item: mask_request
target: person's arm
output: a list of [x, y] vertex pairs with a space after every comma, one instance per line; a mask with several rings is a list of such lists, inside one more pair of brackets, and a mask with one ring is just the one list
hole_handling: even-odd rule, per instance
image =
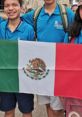
[[5, 20], [5, 19], [0, 16], [0, 23]]
[[[0, 23], [0, 40], [4, 39], [3, 38], [2, 33], [2, 29], [1, 22]], [[0, 20], [1, 21], [1, 17]]]
[[34, 25], [33, 16], [34, 18], [34, 10], [31, 11], [21, 16], [22, 19], [24, 20], [33, 27]]
[[26, 38], [30, 41], [34, 41], [34, 39], [35, 35], [34, 30], [32, 26], [29, 26], [28, 33], [28, 38]]
[[71, 9], [67, 7], [66, 9], [67, 13], [68, 22], [69, 26], [73, 23], [75, 14], [74, 13]]
[[67, 33], [65, 34], [64, 43], [69, 43], [69, 34]]

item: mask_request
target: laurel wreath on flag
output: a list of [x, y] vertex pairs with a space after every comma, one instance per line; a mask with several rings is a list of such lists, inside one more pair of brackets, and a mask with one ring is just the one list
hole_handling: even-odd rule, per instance
[[74, 115], [76, 117], [80, 117], [80, 116], [77, 112], [73, 111], [69, 113], [68, 117], [72, 117]]
[[40, 58], [35, 58], [31, 60], [29, 60], [29, 62], [23, 69], [24, 73], [29, 77], [32, 79], [39, 80], [43, 79], [44, 78], [48, 75], [49, 71], [49, 69], [46, 69], [46, 65], [44, 61]]

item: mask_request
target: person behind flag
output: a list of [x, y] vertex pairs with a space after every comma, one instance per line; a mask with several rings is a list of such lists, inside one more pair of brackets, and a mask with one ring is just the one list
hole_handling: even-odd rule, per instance
[[[1, 21], [0, 28], [0, 39], [5, 40], [11, 40], [9, 41], [16, 40], [24, 40], [33, 41], [34, 39], [34, 31], [32, 27], [28, 24], [25, 21], [21, 20], [20, 16], [22, 4], [22, 0], [4, 0], [4, 11], [8, 17], [8, 19], [2, 22]], [[34, 97], [33, 94], [16, 93], [2, 92], [0, 92], [0, 110], [5, 112], [5, 117], [15, 117], [15, 110], [16, 104], [18, 101], [18, 106], [19, 110], [23, 113], [23, 117], [32, 117], [32, 111], [34, 107], [34, 100], [33, 102]]]
[[[44, 6], [42, 7], [40, 12], [36, 21], [38, 22], [34, 23], [34, 16], [35, 10], [30, 11], [32, 12], [27, 13], [21, 17], [35, 28], [35, 30], [37, 37], [37, 41], [44, 42], [51, 42], [55, 43], [53, 42], [59, 43], [61, 42], [62, 43], [64, 42], [65, 32], [63, 25], [62, 20], [60, 13], [59, 5], [57, 4], [56, 0], [44, 0]], [[38, 103], [43, 104], [45, 104], [46, 105], [48, 117], [64, 117], [63, 107], [61, 102], [59, 98], [60, 97], [52, 96], [38, 96]], [[72, 23], [74, 15], [74, 14], [70, 8], [66, 8], [67, 15], [68, 19], [68, 24]]]
[[[69, 43], [82, 44], [82, 4], [80, 3], [76, 11], [73, 24], [72, 25], [69, 29], [69, 33], [66, 33], [64, 41], [65, 43]], [[82, 117], [82, 99], [72, 98], [63, 98], [62, 100], [64, 104], [66, 111], [66, 117], [73, 117], [71, 116], [78, 117]]]
[[79, 0], [78, 5], [78, 7], [81, 3], [82, 5], [82, 0]]
[[78, 3], [77, 5], [76, 3], [72, 5], [71, 8], [74, 13], [75, 13], [78, 7]]

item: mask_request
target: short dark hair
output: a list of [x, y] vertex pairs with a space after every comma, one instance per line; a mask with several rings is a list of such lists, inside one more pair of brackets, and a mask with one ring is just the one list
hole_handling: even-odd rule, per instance
[[[20, 6], [22, 6], [23, 0], [16, 0], [19, 2]], [[6, 0], [3, 1], [5, 2]]]
[[18, 1], [20, 5], [21, 7], [23, 2], [22, 0], [18, 0]]

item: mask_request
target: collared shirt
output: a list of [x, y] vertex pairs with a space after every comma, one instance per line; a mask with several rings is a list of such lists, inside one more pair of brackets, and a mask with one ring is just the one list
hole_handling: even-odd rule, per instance
[[[37, 39], [38, 41], [51, 42], [64, 42], [65, 33], [64, 30], [61, 17], [59, 8], [58, 3], [53, 13], [50, 15], [49, 14], [45, 12], [45, 8], [43, 7], [38, 17], [37, 22]], [[34, 11], [32, 11], [28, 13], [23, 16], [24, 19], [33, 26], [33, 22], [34, 24], [33, 19]], [[72, 9], [66, 8], [68, 19], [69, 24], [71, 24], [73, 20], [74, 16], [74, 13], [70, 10]]]
[[30, 40], [28, 41], [33, 40], [34, 40], [34, 31], [32, 27], [24, 21], [21, 21], [21, 22], [18, 26], [13, 32], [9, 29], [8, 24], [8, 20], [4, 20], [6, 21], [1, 22], [0, 27], [0, 39], [14, 40], [19, 40], [17, 39], [24, 40]]
[[[80, 36], [75, 37], [73, 41], [74, 43], [78, 44], [82, 44], [82, 30], [79, 35]], [[69, 36], [69, 34], [67, 33], [65, 34], [64, 43], [70, 43]]]
[[0, 23], [3, 21], [5, 20], [1, 17], [0, 18]]

